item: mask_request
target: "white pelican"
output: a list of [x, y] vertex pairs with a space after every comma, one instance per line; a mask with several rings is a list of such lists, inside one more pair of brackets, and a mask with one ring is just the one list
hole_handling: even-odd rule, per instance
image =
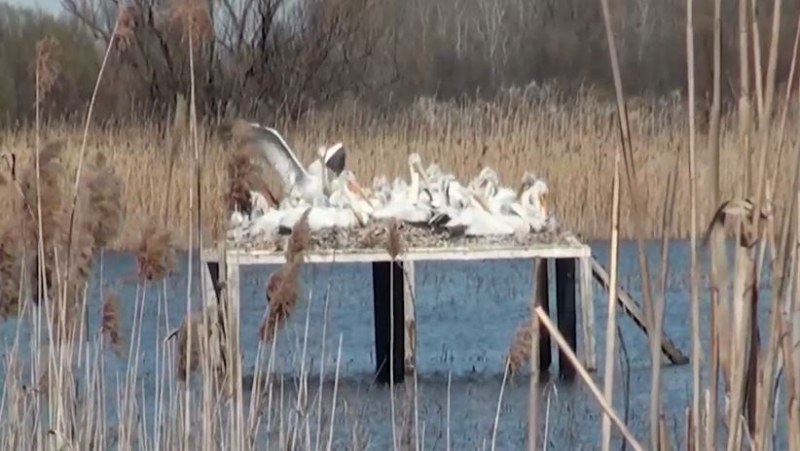
[[249, 123], [253, 130], [253, 140], [271, 166], [278, 172], [283, 183], [284, 192], [290, 197], [297, 196], [311, 203], [319, 202], [319, 199], [325, 197], [325, 171], [322, 163], [338, 175], [343, 170], [346, 159], [345, 155], [346, 151], [342, 143], [338, 143], [327, 149], [321, 148], [318, 153], [320, 160], [316, 160], [306, 170], [284, 139], [277, 130], [254, 123]]
[[249, 213], [245, 214], [238, 210], [233, 211], [229, 219], [228, 229], [242, 227], [254, 219], [263, 215], [270, 210], [270, 206], [265, 197], [260, 193], [256, 191], [250, 191], [250, 204]]
[[540, 232], [546, 229], [548, 225], [549, 215], [546, 198], [549, 190], [545, 181], [537, 178], [526, 172], [523, 178], [523, 182], [520, 190], [521, 192], [519, 202], [515, 202], [511, 204], [512, 209], [520, 216], [528, 221], [533, 232]]
[[489, 212], [473, 197], [471, 200], [471, 205], [461, 210], [457, 210], [453, 216], [451, 217], [446, 214], [441, 214], [434, 218], [431, 222], [446, 228], [455, 234], [463, 234], [467, 236], [510, 235], [517, 232], [519, 228], [518, 220], [512, 223], [499, 215], [495, 215]]
[[374, 219], [388, 219], [393, 218], [410, 223], [427, 223], [432, 215], [432, 208], [430, 204], [431, 195], [428, 191], [426, 198], [420, 199], [420, 177], [427, 179], [426, 175], [422, 174], [421, 160], [418, 154], [412, 153], [408, 159], [411, 182], [410, 186], [406, 186], [402, 179], [396, 179], [394, 188], [388, 203], [375, 210], [373, 215]]
[[313, 205], [303, 204], [289, 207], [279, 219], [278, 228], [291, 230], [304, 213], [309, 209], [308, 224], [312, 232], [333, 228], [349, 228], [358, 225], [364, 226], [368, 224], [372, 210], [372, 206], [365, 196], [352, 171], [344, 170], [331, 181], [331, 194], [328, 202]]

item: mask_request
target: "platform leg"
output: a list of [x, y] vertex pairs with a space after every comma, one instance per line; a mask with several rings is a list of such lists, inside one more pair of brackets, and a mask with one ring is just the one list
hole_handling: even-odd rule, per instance
[[413, 261], [407, 261], [403, 263], [403, 269], [405, 274], [404, 293], [404, 346], [404, 366], [406, 374], [412, 374], [416, 369], [416, 343], [415, 290], [415, 266]]
[[219, 263], [215, 261], [210, 261], [205, 264], [205, 272], [204, 274], [205, 284], [204, 288], [207, 294], [206, 301], [208, 305], [213, 305], [213, 303], [221, 304], [222, 300], [220, 290], [220, 272]]
[[592, 270], [590, 257], [584, 257], [580, 259], [580, 285], [582, 324], [584, 351], [584, 359], [583, 363], [588, 371], [592, 371], [596, 370], [596, 356], [595, 335], [594, 312], [594, 307], [592, 287]]
[[372, 262], [375, 345], [376, 367], [376, 381], [383, 384], [391, 382], [392, 374], [394, 383], [401, 383], [404, 378], [404, 355], [405, 351], [404, 338], [404, 278], [402, 262]]
[[[577, 339], [576, 334], [576, 318], [575, 291], [576, 287], [575, 274], [575, 259], [564, 259], [556, 259], [555, 267], [556, 275], [557, 317], [557, 322], [559, 330], [574, 353], [575, 352]], [[569, 362], [563, 352], [559, 351], [559, 371], [561, 378], [568, 380], [574, 379], [575, 373], [575, 369]]]
[[[534, 260], [534, 288], [535, 306], [541, 306], [543, 310], [549, 314], [549, 281], [548, 260], [539, 258]], [[539, 357], [538, 368], [543, 372], [548, 371], [552, 361], [550, 337], [546, 329], [540, 329], [539, 352]], [[534, 365], [533, 360], [530, 365]]]

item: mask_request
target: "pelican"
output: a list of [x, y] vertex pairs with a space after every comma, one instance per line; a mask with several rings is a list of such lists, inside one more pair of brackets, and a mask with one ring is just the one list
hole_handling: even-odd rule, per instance
[[540, 232], [546, 229], [548, 225], [549, 215], [547, 208], [546, 197], [549, 191], [548, 187], [545, 181], [537, 178], [527, 172], [523, 177], [523, 182], [520, 188], [521, 193], [519, 197], [519, 202], [514, 202], [510, 204], [511, 209], [530, 224], [530, 228], [535, 232]]
[[402, 221], [414, 224], [428, 222], [432, 215], [432, 209], [430, 201], [433, 197], [428, 190], [426, 194], [426, 198], [420, 199], [420, 193], [422, 189], [420, 185], [420, 177], [427, 183], [427, 176], [422, 172], [421, 160], [418, 154], [412, 153], [408, 159], [411, 182], [410, 186], [406, 186], [405, 181], [401, 179], [396, 179], [392, 193], [388, 203], [380, 208], [376, 209], [373, 215], [375, 219], [386, 219], [395, 218]]
[[458, 211], [451, 217], [446, 214], [441, 214], [431, 220], [431, 223], [445, 227], [454, 234], [462, 234], [468, 236], [509, 235], [519, 232], [519, 222], [517, 221], [513, 224], [498, 215], [495, 215], [489, 212], [473, 197], [468, 207]]
[[284, 192], [289, 194], [289, 197], [299, 197], [310, 203], [319, 203], [319, 199], [325, 197], [325, 167], [338, 174], [343, 170], [346, 159], [346, 151], [342, 143], [338, 143], [326, 149], [321, 148], [318, 152], [319, 159], [312, 163], [308, 169], [304, 168], [287, 143], [277, 130], [254, 123], [249, 123], [253, 133], [250, 137], [268, 162], [279, 174], [283, 184]]

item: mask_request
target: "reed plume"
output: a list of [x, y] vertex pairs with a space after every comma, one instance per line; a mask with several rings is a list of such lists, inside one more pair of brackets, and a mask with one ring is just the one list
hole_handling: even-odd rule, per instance
[[525, 320], [518, 328], [515, 335], [514, 341], [507, 354], [506, 359], [509, 371], [509, 375], [512, 376], [518, 372], [530, 359], [531, 353], [532, 331], [532, 320]]
[[20, 291], [20, 278], [21, 252], [19, 234], [9, 220], [3, 226], [0, 232], [0, 319], [17, 315], [20, 307], [19, 299]]
[[[226, 347], [222, 345], [222, 322], [221, 311], [215, 306], [208, 306], [202, 310], [193, 312], [183, 320], [178, 330], [174, 331], [167, 339], [177, 336], [177, 360], [176, 371], [179, 380], [186, 382], [205, 359], [210, 359], [211, 366], [223, 380], [228, 368]], [[208, 328], [204, 324], [204, 314]]]
[[87, 167], [86, 172], [82, 174], [87, 195], [85, 210], [81, 213], [86, 214], [87, 228], [93, 239], [95, 248], [103, 248], [109, 246], [119, 235], [124, 219], [125, 207], [121, 180], [111, 167], [107, 163], [106, 158], [102, 153], [98, 153], [95, 159], [94, 165]]
[[226, 203], [229, 212], [238, 211], [250, 216], [252, 209], [251, 191], [265, 193], [273, 206], [278, 204], [277, 200], [270, 191], [259, 167], [253, 162], [254, 154], [252, 146], [239, 146], [229, 155], [227, 163], [227, 174], [228, 180], [226, 196]]
[[[45, 298], [45, 291], [49, 298], [53, 298], [52, 288], [54, 287], [55, 261], [56, 249], [64, 243], [65, 203], [66, 173], [61, 160], [63, 141], [51, 141], [38, 152], [39, 164], [39, 173], [37, 178], [36, 163], [36, 154], [32, 157], [28, 167], [22, 172], [20, 187], [22, 194], [22, 224], [26, 254], [32, 256], [33, 261], [31, 266], [34, 275], [31, 279], [34, 302], [38, 304], [40, 298]], [[41, 239], [44, 262], [39, 262], [38, 246]], [[41, 233], [39, 226], [39, 213], [41, 217]], [[39, 274], [43, 267], [45, 274]], [[40, 205], [36, 206], [38, 197]]]
[[162, 279], [170, 274], [174, 267], [174, 246], [170, 232], [157, 226], [154, 221], [150, 221], [147, 226], [143, 229], [137, 250], [137, 267], [140, 280], [148, 280], [150, 281]]
[[388, 224], [388, 232], [387, 251], [393, 260], [404, 251], [404, 243], [402, 233], [400, 228], [400, 224], [395, 218]]
[[123, 358], [126, 352], [121, 335], [120, 322], [119, 296], [116, 292], [112, 291], [107, 294], [102, 307], [102, 327], [101, 331], [111, 345], [112, 349], [119, 356]]
[[117, 23], [114, 35], [112, 40], [114, 48], [118, 53], [123, 54], [131, 48], [131, 44], [133, 40], [138, 18], [138, 9], [133, 5], [128, 5], [120, 9], [117, 19]]
[[38, 102], [41, 103], [55, 86], [60, 70], [60, 66], [59, 59], [61, 55], [61, 47], [57, 39], [50, 35], [48, 35], [36, 42], [35, 52], [34, 69], [36, 76], [36, 89], [38, 96]]
[[308, 216], [310, 209], [306, 211], [294, 226], [286, 247], [286, 263], [279, 269], [270, 275], [267, 282], [266, 295], [268, 306], [268, 310], [260, 325], [259, 332], [261, 340], [268, 343], [273, 340], [278, 329], [283, 326], [288, 318], [295, 308], [299, 293], [299, 273], [304, 261], [304, 253], [308, 246], [310, 239], [310, 229], [308, 225]]

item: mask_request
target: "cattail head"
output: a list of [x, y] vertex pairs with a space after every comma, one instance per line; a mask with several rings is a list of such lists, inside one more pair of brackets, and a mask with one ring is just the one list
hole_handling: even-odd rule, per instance
[[160, 228], [152, 221], [143, 229], [137, 252], [137, 265], [139, 278], [142, 280], [159, 280], [169, 275], [174, 267], [174, 251], [171, 234], [169, 231]]

